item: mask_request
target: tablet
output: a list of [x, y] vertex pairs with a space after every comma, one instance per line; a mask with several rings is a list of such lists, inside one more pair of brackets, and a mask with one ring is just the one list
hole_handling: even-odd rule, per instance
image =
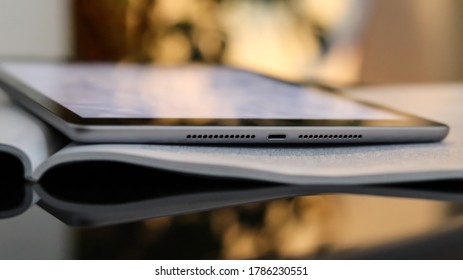
[[419, 142], [440, 141], [447, 135], [449, 129], [446, 125], [382, 107], [353, 100], [342, 95], [317, 87], [306, 87], [281, 81], [246, 71], [222, 66], [194, 65], [168, 67], [134, 64], [121, 65], [113, 64], [31, 63], [0, 64], [0, 85], [9, 96], [75, 141], [91, 143], [125, 143], [254, 144], [270, 143], [279, 144], [314, 144]]

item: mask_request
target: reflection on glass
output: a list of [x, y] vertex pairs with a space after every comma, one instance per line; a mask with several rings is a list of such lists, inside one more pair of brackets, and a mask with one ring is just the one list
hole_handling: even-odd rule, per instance
[[174, 259], [272, 259], [329, 258], [338, 254], [348, 252], [343, 257], [350, 257], [349, 252], [360, 252], [389, 244], [406, 240], [412, 241], [416, 238], [439, 232], [447, 228], [451, 221], [462, 223], [461, 214], [453, 213], [454, 217], [448, 217], [449, 203], [425, 200], [345, 195], [328, 195], [324, 196], [309, 196], [278, 200], [212, 211], [147, 220], [142, 222], [94, 229], [84, 229], [78, 231], [76, 243], [77, 258], [123, 258]]

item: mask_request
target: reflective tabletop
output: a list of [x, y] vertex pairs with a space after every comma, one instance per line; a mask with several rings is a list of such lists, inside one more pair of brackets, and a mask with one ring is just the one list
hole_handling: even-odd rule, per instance
[[334, 259], [430, 259], [459, 259], [463, 257], [463, 203], [432, 199], [410, 198], [365, 194], [321, 194], [306, 196], [298, 196], [217, 209], [162, 217], [107, 226], [83, 227], [70, 227], [37, 206], [14, 218], [0, 220], [0, 259]]

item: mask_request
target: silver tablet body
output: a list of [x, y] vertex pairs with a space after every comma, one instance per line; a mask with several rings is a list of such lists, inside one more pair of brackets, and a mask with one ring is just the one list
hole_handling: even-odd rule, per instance
[[11, 98], [62, 132], [74, 141], [90, 143], [161, 143], [194, 144], [340, 144], [428, 142], [440, 141], [449, 133], [446, 125], [401, 112], [350, 99], [341, 94], [317, 87], [304, 87], [241, 70], [222, 66], [196, 65], [169, 67], [141, 65], [39, 63], [0, 64], [0, 85]]

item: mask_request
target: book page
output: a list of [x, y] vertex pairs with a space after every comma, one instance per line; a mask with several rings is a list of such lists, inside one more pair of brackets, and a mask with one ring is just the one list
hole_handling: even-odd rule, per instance
[[[61, 163], [70, 163], [78, 161], [114, 161], [195, 174], [213, 176], [260, 180], [280, 183], [297, 184], [364, 184], [402, 182], [454, 178], [463, 178], [463, 160], [451, 154], [455, 151], [459, 151], [461, 156], [462, 149], [436, 144], [418, 144], [405, 147], [400, 145], [359, 147], [314, 148], [226, 148], [179, 146], [141, 145], [113, 145], [73, 146], [61, 151], [43, 166], [40, 167], [34, 177], [39, 178], [48, 168]], [[76, 169], [76, 176], [80, 175]]]
[[[64, 145], [66, 141], [63, 136], [38, 119], [21, 108], [10, 100], [4, 93], [0, 91], [0, 152], [10, 153], [20, 159], [24, 167], [25, 179], [32, 179], [32, 170], [36, 169], [41, 164]], [[4, 173], [6, 170], [2, 170]]]

